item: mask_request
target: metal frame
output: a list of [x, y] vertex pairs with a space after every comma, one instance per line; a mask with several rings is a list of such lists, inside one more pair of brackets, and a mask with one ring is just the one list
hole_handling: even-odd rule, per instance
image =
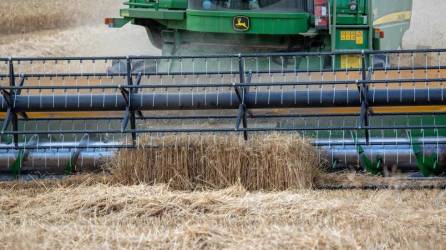
[[[375, 107], [397, 106], [444, 105], [445, 92], [441, 84], [446, 81], [446, 77], [407, 78], [391, 79], [376, 79], [372, 77], [375, 71], [394, 72], [424, 70], [446, 70], [446, 65], [404, 65], [376, 67], [369, 63], [374, 55], [398, 55], [430, 54], [446, 55], [446, 49], [432, 50], [372, 51], [353, 52], [341, 51], [334, 52], [280, 53], [239, 55], [146, 57], [103, 57], [31, 58], [0, 58], [0, 79], [8, 79], [8, 86], [1, 86], [0, 111], [6, 113], [2, 130], [2, 136], [12, 136], [13, 143], [0, 145], [0, 150], [13, 151], [20, 155], [21, 150], [73, 150], [65, 171], [72, 172], [76, 167], [78, 158], [84, 149], [115, 150], [121, 148], [135, 148], [138, 144], [138, 134], [190, 133], [241, 133], [246, 141], [249, 133], [289, 132], [312, 133], [326, 132], [330, 134], [326, 141], [317, 137], [312, 140], [313, 144], [324, 151], [333, 154], [339, 150], [347, 152], [354, 148], [358, 159], [362, 157], [363, 165], [375, 164], [378, 169], [386, 160], [371, 161], [369, 151], [385, 149], [392, 145], [406, 151], [412, 147], [409, 158], [416, 158], [418, 165], [425, 165], [427, 150], [435, 167], [444, 163], [438, 160], [440, 154], [445, 154], [443, 136], [438, 134], [439, 130], [446, 130], [446, 123], [433, 124], [381, 125], [371, 124], [370, 119], [378, 117], [405, 116], [441, 116], [446, 114], [439, 112], [429, 112], [379, 113], [373, 112]], [[253, 60], [289, 57], [333, 57], [347, 54], [361, 55], [363, 66], [359, 69], [301, 69], [297, 68], [261, 69], [254, 71], [246, 66], [248, 60]], [[16, 72], [15, 66], [25, 63], [36, 64], [67, 62], [110, 62], [114, 60], [125, 62], [125, 71], [116, 73], [91, 71], [83, 72]], [[21, 141], [20, 137], [57, 135], [62, 137], [71, 134], [80, 135], [85, 138], [92, 134], [130, 136], [131, 142], [97, 144], [83, 140], [69, 144], [49, 144], [41, 143], [34, 145]], [[120, 121], [120, 128], [96, 129], [37, 129], [24, 131], [19, 128], [19, 123], [25, 125], [33, 122], [76, 121], [95, 122], [100, 120]], [[342, 124], [317, 126], [301, 125], [292, 127], [248, 126], [248, 121], [265, 120], [269, 122], [281, 119], [309, 119], [340, 118], [355, 117], [359, 120], [353, 125]], [[174, 60], [181, 61], [186, 60], [204, 60], [206, 66], [204, 70], [192, 71], [173, 70], [137, 71], [132, 62], [139, 60], [152, 60], [156, 62]], [[316, 73], [355, 73], [360, 78], [344, 80], [313, 80], [277, 81], [269, 82], [252, 80], [255, 76], [264, 75], [307, 74]], [[224, 82], [145, 84], [144, 77], [200, 77], [225, 75], [238, 76], [238, 82]], [[137, 125], [148, 120], [152, 124], [158, 121], [205, 121], [210, 119], [234, 121], [234, 127], [198, 127], [184, 128], [180, 127], [162, 128]], [[331, 114], [302, 114], [272, 115], [261, 112], [267, 109], [326, 108], [357, 107], [360, 112]], [[408, 131], [411, 130], [437, 130], [437, 136], [418, 139], [402, 140], [397, 136], [397, 142], [388, 141], [386, 137], [378, 138], [372, 135], [377, 131]], [[169, 111], [187, 110], [202, 111], [238, 110], [235, 114], [147, 115], [142, 111]], [[67, 112], [77, 112], [81, 117], [39, 118], [29, 118], [31, 112]], [[224, 70], [208, 68], [207, 61], [231, 58], [239, 66]], [[65, 78], [79, 79], [102, 78], [105, 83], [84, 85], [61, 85]], [[371, 88], [378, 85], [424, 84], [428, 88]], [[91, 112], [101, 113], [105, 111], [123, 112], [123, 116], [106, 114], [103, 118], [83, 116]], [[34, 79], [52, 79], [50, 85], [32, 83]], [[357, 86], [357, 91], [335, 87], [347, 85]], [[1, 73], [1, 62], [7, 64], [7, 72]], [[331, 138], [332, 133], [343, 133], [342, 138]], [[351, 132], [354, 139], [347, 139], [345, 135]], [[332, 90], [323, 90], [323, 86], [332, 86]], [[111, 81], [114, 77], [123, 78], [117, 82]], [[436, 147], [439, 153], [433, 154], [432, 147]], [[268, 88], [281, 88], [281, 91], [272, 91]], [[336, 158], [335, 165], [343, 161]], [[90, 93], [79, 93], [84, 90]], [[343, 162], [347, 165], [352, 162]]]

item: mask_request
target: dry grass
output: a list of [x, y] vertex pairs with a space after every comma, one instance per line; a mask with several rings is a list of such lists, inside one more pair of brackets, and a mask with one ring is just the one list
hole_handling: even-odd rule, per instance
[[142, 143], [157, 146], [120, 151], [112, 162], [112, 174], [119, 183], [126, 184], [134, 184], [145, 183], [150, 184], [165, 183], [176, 189], [194, 189], [202, 187], [219, 188], [225, 188], [236, 184], [240, 184], [249, 190], [282, 190], [292, 188], [311, 188], [320, 170], [316, 151], [305, 141], [296, 135], [273, 135], [253, 136], [247, 143], [240, 136], [199, 136], [195, 135], [183, 136], [172, 136], [145, 138]]
[[105, 0], [97, 0], [93, 1], [89, 0], [0, 0], [0, 34], [4, 34], [23, 33], [48, 29], [71, 27], [84, 24], [98, 23], [102, 23], [104, 18], [108, 15], [117, 16], [119, 6], [123, 3], [121, 1]]
[[92, 174], [83, 173], [83, 174], [67, 176], [62, 178], [52, 179], [40, 179], [8, 181], [0, 181], [0, 189], [5, 190], [10, 190], [16, 192], [30, 192], [39, 193], [44, 192], [50, 189], [65, 188], [73, 188], [81, 186], [85, 187], [88, 186], [92, 186], [100, 184], [107, 185], [111, 185], [115, 184], [112, 178], [109, 174], [102, 174], [98, 173]]
[[113, 186], [98, 184], [43, 189], [36, 193], [34, 189], [0, 188], [0, 240], [3, 249], [74, 249], [142, 248], [161, 249], [277, 249], [303, 248], [324, 249], [446, 249], [446, 193], [440, 190], [428, 191], [319, 191], [309, 190], [274, 192], [249, 192], [239, 186], [217, 191], [188, 192], [172, 191], [165, 186]]
[[[55, 248], [74, 249], [142, 249], [146, 248], [157, 249], [316, 249], [445, 249], [446, 242], [446, 190], [421, 190], [411, 191], [383, 190], [377, 191], [347, 190], [335, 191], [304, 189], [296, 188], [311, 187], [319, 180], [338, 180], [320, 173], [314, 151], [306, 142], [295, 136], [271, 135], [251, 138], [249, 144], [237, 137], [195, 136], [148, 138], [144, 142], [159, 146], [131, 151], [121, 151], [112, 170], [113, 175], [80, 175], [61, 180], [49, 180], [26, 182], [0, 182], [0, 241], [4, 249], [51, 249]], [[225, 189], [198, 191], [177, 191], [199, 187], [216, 187]], [[289, 189], [285, 191], [259, 192], [248, 189]], [[119, 183], [142, 183], [138, 185], [123, 186]], [[162, 185], [147, 185], [156, 183], [167, 183]]]
[[342, 172], [326, 173], [319, 175], [316, 181], [316, 187], [321, 188], [363, 188], [382, 189], [386, 188], [395, 189], [410, 189], [433, 188], [442, 188], [446, 187], [446, 178], [408, 178], [408, 174], [399, 174], [389, 177], [378, 176], [365, 173], [360, 173], [352, 171], [340, 171]]

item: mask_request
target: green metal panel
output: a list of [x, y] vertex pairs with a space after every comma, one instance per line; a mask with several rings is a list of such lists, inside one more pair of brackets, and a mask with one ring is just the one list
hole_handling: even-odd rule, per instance
[[[298, 44], [288, 44], [290, 38], [297, 43], [301, 42], [306, 51], [347, 50], [358, 51], [372, 49], [396, 49], [400, 47], [402, 38], [410, 23], [412, 0], [397, 0], [393, 1], [385, 0], [330, 0], [331, 7], [330, 14], [330, 30], [318, 30], [314, 29], [315, 18], [313, 13], [300, 11], [296, 12], [288, 10], [261, 11], [257, 10], [237, 10], [233, 9], [221, 10], [196, 10], [188, 9], [189, 0], [131, 0], [125, 4], [131, 8], [121, 9], [121, 15], [125, 19], [116, 21], [112, 26], [119, 27], [129, 20], [134, 24], [146, 26], [152, 36], [156, 36], [158, 41], [163, 42], [162, 37], [169, 33], [175, 34], [185, 44], [192, 43], [204, 33], [203, 42], [209, 42], [209, 37], [220, 36], [219, 40], [210, 42], [211, 47], [219, 47], [212, 44], [227, 43], [222, 49], [221, 53], [238, 51], [239, 52], [251, 52], [250, 47], [263, 47], [269, 51], [284, 50]], [[236, 16], [248, 17], [249, 21], [249, 29], [235, 31], [233, 21]], [[362, 31], [361, 39], [342, 39], [342, 32]], [[343, 60], [339, 57], [335, 57], [335, 63], [338, 67], [344, 64], [346, 59], [350, 63], [358, 60], [354, 58], [348, 58]], [[374, 36], [373, 28], [381, 28], [385, 33], [385, 39]], [[195, 53], [209, 53], [210, 50], [187, 48]], [[176, 44], [172, 50], [175, 54], [179, 53], [177, 42], [172, 44]], [[357, 3], [357, 8], [351, 8], [353, 2]], [[311, 38], [318, 42], [311, 44]], [[223, 35], [231, 39], [221, 39]], [[272, 46], [263, 46], [265, 43]]]
[[193, 10], [187, 10], [187, 30], [201, 32], [232, 33], [240, 33], [239, 31], [235, 31], [233, 25], [233, 17], [240, 16], [248, 17], [250, 21], [250, 28], [242, 33], [255, 34], [263, 34], [278, 35], [297, 34], [307, 32], [309, 28], [309, 13], [302, 12], [296, 13], [270, 12], [235, 11], [215, 11]]
[[[356, 0], [357, 6], [357, 8], [353, 10], [351, 9], [350, 8], [352, 1], [350, 0], [338, 0], [336, 1], [337, 13], [340, 14], [366, 14], [367, 12], [367, 0]], [[330, 0], [331, 4], [332, 7], [333, 5], [333, 0]]]
[[159, 6], [160, 8], [177, 9], [186, 9], [188, 5], [188, 1], [186, 0], [161, 0], [163, 1], [159, 1]]
[[164, 10], [162, 9], [158, 10], [147, 8], [130, 8], [128, 9], [121, 9], [120, 14], [123, 17], [140, 18], [149, 19], [170, 20], [183, 20], [185, 17], [185, 11], [179, 10]]
[[166, 9], [186, 9], [188, 5], [188, 1], [186, 0], [135, 0], [131, 0], [123, 4], [129, 5], [131, 7], [152, 8], [159, 9], [157, 8]]
[[336, 22], [339, 25], [367, 25], [368, 23], [367, 16], [365, 15], [358, 15], [360, 16], [354, 15], [337, 15]]

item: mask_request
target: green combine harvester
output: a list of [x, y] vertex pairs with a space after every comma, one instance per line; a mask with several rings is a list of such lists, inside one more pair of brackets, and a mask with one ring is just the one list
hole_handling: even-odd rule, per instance
[[246, 140], [259, 133], [296, 133], [307, 139], [317, 150], [319, 158], [333, 171], [351, 169], [387, 176], [409, 173], [409, 178], [445, 176], [446, 169], [446, 49], [400, 50], [404, 34], [410, 27], [412, 0], [150, 0], [130, 0], [120, 12], [121, 18], [107, 18], [106, 23], [112, 27], [122, 27], [128, 23], [144, 26], [152, 44], [162, 51], [162, 55], [132, 56], [46, 58], [42, 57], [0, 58], [1, 106], [0, 112], [4, 115], [0, 145], [0, 171], [18, 176], [26, 171], [57, 172], [71, 173], [97, 167], [111, 159], [121, 149], [162, 146], [140, 138], [155, 138], [170, 134], [198, 135], [235, 134]]
[[[399, 0], [395, 1], [381, 0], [370, 1], [366, 0], [131, 0], [123, 3], [129, 7], [120, 10], [120, 18], [107, 18], [106, 23], [112, 27], [120, 28], [129, 23], [146, 27], [150, 42], [162, 51], [163, 56], [193, 56], [211, 54], [220, 54], [276, 52], [326, 52], [400, 49], [403, 36], [410, 26], [412, 4], [412, 0]], [[336, 68], [359, 67], [361, 63], [361, 56], [341, 55], [334, 60], [326, 59], [323, 67], [328, 67], [334, 64]], [[309, 62], [318, 66], [320, 61]], [[375, 64], [385, 62], [376, 60]]]

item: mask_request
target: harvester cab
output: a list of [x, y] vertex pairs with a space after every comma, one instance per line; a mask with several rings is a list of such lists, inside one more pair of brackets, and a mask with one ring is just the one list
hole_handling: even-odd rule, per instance
[[[267, 52], [313, 52], [366, 51], [401, 48], [402, 38], [410, 24], [412, 0], [400, 0], [396, 1], [378, 0], [373, 1], [363, 0], [155, 0], [131, 0], [125, 3], [128, 7], [120, 10], [121, 18], [107, 18], [106, 23], [112, 27], [121, 27], [127, 23], [144, 26], [153, 45], [161, 50], [164, 56], [191, 56], [215, 54], [247, 54]], [[324, 57], [322, 63], [318, 60], [310, 62], [302, 61], [296, 67], [339, 68], [358, 68], [362, 62], [360, 56], [346, 56]], [[386, 58], [375, 57], [374, 64], [386, 64]]]

